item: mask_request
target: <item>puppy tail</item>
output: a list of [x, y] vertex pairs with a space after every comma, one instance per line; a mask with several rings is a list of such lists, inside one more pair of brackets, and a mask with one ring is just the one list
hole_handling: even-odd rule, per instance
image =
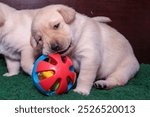
[[111, 22], [113, 21], [109, 18], [104, 16], [98, 16], [91, 18], [94, 19], [94, 20], [99, 22], [102, 23], [106, 23]]

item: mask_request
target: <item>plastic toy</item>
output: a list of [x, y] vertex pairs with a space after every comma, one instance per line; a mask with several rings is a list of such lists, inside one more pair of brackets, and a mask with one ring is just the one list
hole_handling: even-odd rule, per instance
[[71, 89], [75, 82], [76, 78], [76, 74], [73, 67], [72, 62], [67, 56], [63, 57], [62, 57], [58, 54], [49, 54], [48, 56], [44, 55], [43, 55], [37, 59], [34, 65], [32, 73], [32, 78], [34, 83], [38, 90], [42, 92], [43, 94], [47, 95], [58, 94], [62, 94], [67, 92]]

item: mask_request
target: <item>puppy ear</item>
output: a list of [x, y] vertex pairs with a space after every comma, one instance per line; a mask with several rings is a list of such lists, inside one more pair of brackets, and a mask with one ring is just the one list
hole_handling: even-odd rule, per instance
[[2, 27], [4, 25], [5, 21], [5, 20], [2, 14], [0, 12], [0, 27]]
[[31, 46], [34, 48], [38, 47], [37, 46], [37, 41], [32, 37], [34, 36], [31, 36], [30, 41]]
[[62, 16], [67, 24], [69, 24], [75, 19], [76, 11], [75, 10], [71, 8], [66, 6], [62, 6], [59, 10], [58, 8], [58, 11]]

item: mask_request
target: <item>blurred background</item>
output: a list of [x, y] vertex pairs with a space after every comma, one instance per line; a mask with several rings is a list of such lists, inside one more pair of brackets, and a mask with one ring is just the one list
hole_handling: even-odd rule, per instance
[[127, 38], [131, 44], [134, 50], [135, 54], [138, 59], [140, 63], [146, 63], [150, 64], [150, 0], [0, 0], [0, 2], [6, 3], [7, 4], [17, 9], [32, 9], [44, 7], [44, 6], [52, 4], [64, 4], [72, 7], [79, 12], [83, 14], [85, 14], [91, 17], [98, 16], [106, 16], [110, 18], [111, 18], [112, 22], [108, 24], [115, 28]]

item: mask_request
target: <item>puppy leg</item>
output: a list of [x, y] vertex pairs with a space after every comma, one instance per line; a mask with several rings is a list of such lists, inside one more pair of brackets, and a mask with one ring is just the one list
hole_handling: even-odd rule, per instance
[[126, 84], [129, 78], [128, 76], [124, 76], [124, 75], [119, 73], [119, 70], [117, 74], [117, 72], [112, 74], [109, 76], [108, 76], [106, 80], [99, 80], [94, 83], [94, 86], [99, 89], [110, 89], [117, 86], [122, 86]]
[[137, 71], [138, 71], [139, 67], [139, 65], [137, 61], [135, 60], [132, 60], [128, 61], [124, 61], [116, 70], [116, 71], [109, 75], [106, 79], [107, 80], [99, 80], [94, 83], [94, 85], [96, 88], [103, 89], [110, 89], [117, 86], [122, 86], [126, 84], [130, 78], [132, 78]]
[[7, 77], [11, 76], [16, 75], [19, 73], [20, 66], [20, 62], [16, 60], [13, 60], [9, 58], [5, 57], [6, 62], [8, 71], [7, 73], [3, 74], [3, 76], [7, 76]]
[[92, 61], [90, 57], [90, 60], [88, 56], [87, 58], [82, 60], [81, 63], [79, 77], [77, 83], [77, 87], [73, 90], [76, 92], [83, 95], [87, 95], [89, 94], [91, 89], [93, 85], [93, 83], [96, 77], [97, 70], [99, 65], [97, 64], [93, 64], [96, 62], [94, 62], [95, 60]]
[[33, 49], [31, 48], [26, 48], [22, 51], [21, 52], [21, 66], [24, 71], [28, 74], [31, 75], [32, 74], [32, 70], [34, 61]]

